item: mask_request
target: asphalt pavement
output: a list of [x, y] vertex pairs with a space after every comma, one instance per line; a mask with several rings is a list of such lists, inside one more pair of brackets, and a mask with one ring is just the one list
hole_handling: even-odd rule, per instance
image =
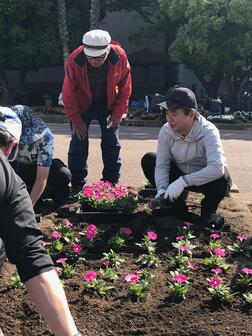
[[[252, 130], [220, 130], [221, 138], [226, 155], [232, 179], [234, 183], [238, 188], [241, 199], [252, 205]], [[122, 167], [121, 172], [121, 182], [126, 182], [134, 186], [139, 186], [144, 184], [145, 178], [142, 172], [140, 162], [143, 155], [147, 152], [155, 152], [156, 150], [159, 128], [143, 127], [123, 126], [120, 130]], [[102, 170], [102, 162], [100, 144], [100, 128], [96, 125], [91, 125], [89, 131], [89, 156], [88, 163], [89, 167], [88, 182], [96, 181], [100, 179]], [[70, 138], [70, 129], [68, 124], [58, 124], [50, 123], [49, 126], [55, 137], [55, 156], [67, 163], [67, 155]]]

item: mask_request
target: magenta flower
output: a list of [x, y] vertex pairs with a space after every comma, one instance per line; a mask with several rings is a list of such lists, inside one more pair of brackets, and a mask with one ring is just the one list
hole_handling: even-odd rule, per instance
[[180, 274], [180, 273], [172, 277], [173, 280], [179, 283], [183, 283], [183, 282], [187, 281], [187, 276], [183, 275], [185, 274]]
[[213, 239], [217, 239], [220, 238], [220, 234], [216, 233], [213, 233], [209, 236]]
[[181, 246], [180, 246], [177, 248], [181, 251], [188, 251], [190, 249], [189, 246], [183, 245]]
[[86, 232], [85, 234], [87, 239], [89, 240], [93, 240], [95, 235], [97, 232], [97, 227], [93, 224], [91, 224], [87, 227]]
[[49, 246], [53, 243], [46, 241], [42, 241], [42, 246], [45, 247]]
[[148, 233], [147, 231], [147, 236], [152, 240], [156, 240], [157, 238], [157, 234], [155, 232], [151, 231], [149, 231]]
[[221, 274], [222, 273], [222, 269], [218, 267], [214, 268], [210, 270], [215, 273], [217, 276], [217, 274]]
[[67, 219], [64, 219], [63, 221], [64, 225], [70, 228], [73, 228], [73, 224]]
[[108, 267], [110, 263], [109, 261], [104, 261], [102, 264], [103, 266]]
[[82, 277], [85, 282], [93, 282], [97, 277], [97, 273], [93, 271], [90, 271], [88, 272], [82, 276]]
[[184, 221], [186, 222], [182, 223], [188, 228], [193, 225], [191, 222]]
[[55, 239], [59, 239], [63, 236], [62, 235], [61, 233], [57, 231], [53, 231], [52, 233], [52, 237]]
[[192, 271], [194, 271], [196, 269], [195, 265], [196, 264], [190, 261], [188, 261], [187, 268], [188, 269]]
[[209, 284], [211, 288], [215, 288], [219, 286], [219, 284], [220, 286], [222, 282], [221, 279], [217, 276], [209, 280]]
[[179, 235], [181, 236], [177, 236], [176, 239], [178, 241], [182, 240], [186, 237], [183, 235]]
[[131, 274], [125, 276], [124, 279], [126, 282], [129, 282], [134, 284], [138, 282], [139, 278], [139, 276], [137, 272], [135, 272]]
[[73, 252], [76, 253], [80, 253], [82, 249], [81, 250], [81, 245], [77, 244], [73, 244], [72, 249]]
[[225, 250], [222, 249], [218, 247], [219, 248], [215, 248], [214, 251], [219, 257], [225, 257], [226, 255]]
[[236, 239], [240, 241], [241, 242], [248, 239], [247, 238], [247, 237], [243, 235], [237, 235]]
[[244, 268], [243, 267], [242, 272], [248, 275], [252, 275], [252, 269], [248, 268]]
[[67, 258], [60, 258], [56, 260], [56, 263], [60, 264], [64, 264], [67, 260]]
[[122, 227], [120, 231], [126, 235], [127, 236], [131, 236], [132, 234], [132, 230], [128, 227], [123, 227], [123, 229]]

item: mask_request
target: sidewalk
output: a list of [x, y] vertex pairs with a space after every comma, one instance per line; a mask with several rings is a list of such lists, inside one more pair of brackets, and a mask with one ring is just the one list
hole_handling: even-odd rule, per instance
[[[227, 158], [233, 182], [238, 188], [240, 193], [239, 197], [248, 203], [252, 203], [252, 160], [251, 156], [252, 150], [252, 132], [248, 130], [221, 130], [221, 135], [224, 148]], [[140, 162], [143, 155], [147, 152], [151, 151], [156, 152], [157, 139], [159, 128], [125, 126], [120, 129], [121, 146], [122, 146], [121, 154], [122, 160], [121, 181], [127, 182], [132, 185], [136, 186], [143, 185], [145, 178], [141, 169]], [[101, 178], [102, 166], [100, 144], [100, 133], [99, 126], [90, 126], [89, 132], [90, 136], [89, 170], [88, 181], [92, 182]], [[48, 124], [55, 136], [55, 156], [60, 158], [67, 164], [67, 154], [70, 138], [69, 124]]]

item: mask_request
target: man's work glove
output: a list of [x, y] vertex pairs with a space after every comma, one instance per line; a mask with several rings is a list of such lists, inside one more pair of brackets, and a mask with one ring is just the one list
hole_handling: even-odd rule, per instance
[[155, 199], [161, 198], [159, 197], [162, 195], [163, 195], [163, 197], [166, 191], [165, 189], [161, 189], [159, 190], [158, 191], [156, 195], [155, 194]]
[[180, 196], [184, 189], [184, 188], [188, 186], [186, 182], [185, 181], [182, 176], [170, 184], [165, 192], [164, 198], [167, 199], [168, 197], [170, 201], [173, 202]]

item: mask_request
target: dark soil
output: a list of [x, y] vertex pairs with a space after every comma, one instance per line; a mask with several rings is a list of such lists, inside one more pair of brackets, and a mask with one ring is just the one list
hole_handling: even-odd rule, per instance
[[[171, 299], [167, 282], [171, 268], [170, 258], [174, 253], [174, 249], [171, 244], [175, 239], [177, 234], [174, 229], [176, 220], [169, 218], [157, 220], [145, 211], [141, 211], [134, 220], [126, 225], [133, 229], [133, 238], [125, 247], [116, 250], [125, 261], [119, 271], [119, 278], [115, 283], [115, 289], [102, 299], [83, 290], [83, 281], [80, 276], [87, 271], [94, 270], [98, 271], [101, 266], [102, 252], [108, 252], [111, 247], [108, 243], [109, 238], [126, 224], [96, 224], [104, 239], [96, 243], [86, 256], [86, 263], [76, 265], [77, 274], [72, 278], [64, 280], [64, 286], [72, 313], [80, 331], [90, 336], [117, 336], [121, 335], [128, 336], [228, 336], [252, 335], [252, 307], [248, 307], [240, 294], [235, 296], [231, 303], [222, 304], [212, 301], [207, 289], [207, 283], [206, 279], [211, 273], [201, 262], [206, 255], [205, 246], [209, 239], [209, 232], [200, 229], [195, 232], [196, 238], [193, 242], [198, 246], [194, 253], [197, 268], [190, 276], [191, 283], [188, 294], [185, 300], [178, 302]], [[11, 275], [16, 275], [15, 267], [6, 262], [0, 276], [0, 326], [6, 336], [31, 335], [51, 335], [31, 302], [25, 289], [11, 289], [9, 284]], [[128, 286], [123, 279], [124, 276], [137, 268], [136, 261], [140, 252], [135, 243], [140, 241], [147, 228], [158, 233], [157, 252], [160, 259], [160, 265], [152, 270], [155, 276], [150, 286], [150, 299], [142, 302], [134, 301], [129, 297]], [[252, 237], [252, 214], [248, 209], [233, 198], [227, 198], [221, 203], [220, 212], [225, 218], [225, 224], [222, 235], [222, 242], [225, 247], [233, 241], [238, 233]], [[245, 257], [229, 255], [226, 260], [231, 265], [225, 276], [228, 285], [232, 287], [236, 275], [244, 265], [248, 265], [252, 261]], [[50, 233], [58, 219], [56, 213], [52, 213], [44, 217], [39, 225], [47, 237]], [[199, 198], [193, 198], [190, 194], [189, 203], [190, 211], [197, 215], [199, 211]], [[87, 224], [75, 217], [71, 218], [76, 225], [85, 227]]]

